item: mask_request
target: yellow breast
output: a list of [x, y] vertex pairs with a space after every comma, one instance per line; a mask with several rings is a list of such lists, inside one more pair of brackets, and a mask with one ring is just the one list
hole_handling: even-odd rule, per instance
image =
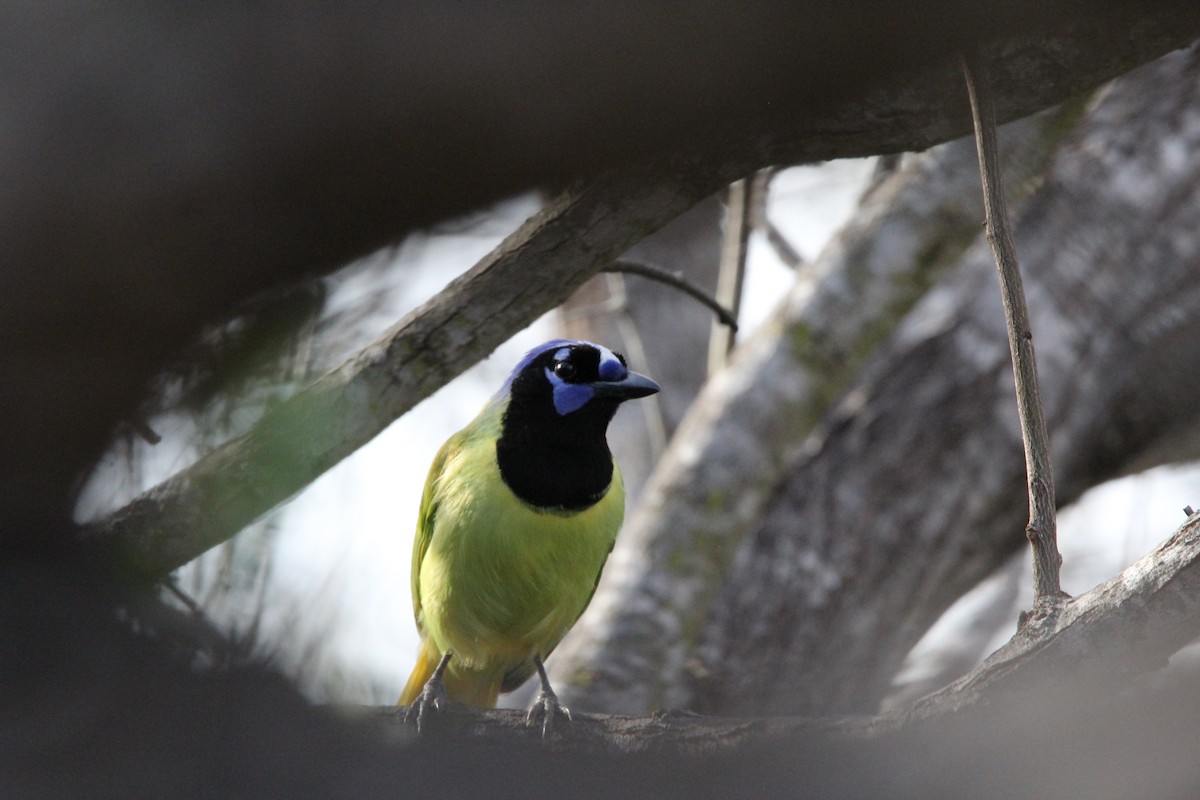
[[540, 511], [518, 499], [505, 485], [496, 466], [495, 439], [477, 438], [464, 441], [458, 451], [448, 457], [434, 488], [437, 507], [427, 551], [420, 566], [419, 589], [424, 629], [441, 651], [449, 650], [469, 669], [485, 669], [548, 655], [585, 608], [621, 524], [624, 508], [624, 491], [619, 471], [614, 466], [613, 481], [603, 499], [581, 512]]

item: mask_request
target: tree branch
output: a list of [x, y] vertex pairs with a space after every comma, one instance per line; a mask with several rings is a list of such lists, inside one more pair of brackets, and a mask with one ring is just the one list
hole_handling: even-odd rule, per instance
[[[686, 670], [733, 561], [762, 522], [764, 512], [802, 459], [823, 449], [830, 430], [842, 422], [821, 420], [919, 298], [977, 237], [982, 206], [972, 171], [975, 158], [970, 141], [960, 140], [912, 158], [886, 191], [872, 194], [853, 221], [811, 266], [814, 289], [797, 288], [762, 329], [740, 346], [738, 358], [702, 391], [652, 475], [642, 502], [628, 518], [593, 601], [583, 620], [558, 648], [549, 666], [566, 704], [634, 713], [656, 707], [696, 705]], [[1069, 127], [1058, 114], [1014, 123], [1004, 145], [1014, 170], [1029, 178], [1046, 165], [1054, 137]], [[799, 601], [789, 589], [761, 602], [794, 607]]]
[[768, 205], [771, 183], [780, 170], [778, 167], [767, 167], [756, 172], [752, 179], [750, 201], [750, 228], [759, 230], [782, 264], [795, 271], [799, 271], [805, 264], [805, 259], [773, 222], [768, 212]]
[[[524, 9], [468, 17], [355, 7], [330, 19], [280, 1], [232, 12], [215, 8], [184, 20], [99, 7], [67, 37], [56, 23], [67, 3], [13, 6], [5, 29], [24, 45], [36, 75], [12, 70], [4, 97], [14, 139], [3, 151], [10, 190], [0, 200], [0, 217], [24, 221], [0, 233], [0, 250], [23, 269], [0, 270], [0, 316], [5, 342], [0, 401], [6, 421], [0, 477], [11, 519], [4, 538], [36, 548], [67, 513], [71, 486], [101, 452], [116, 420], [137, 406], [145, 381], [202, 326], [241, 298], [362, 256], [420, 225], [536, 185], [552, 185], [699, 140], [706, 162], [678, 180], [707, 182], [714, 165], [744, 160], [744, 168], [927, 147], [963, 132], [963, 116], [945, 102], [961, 84], [948, 55], [964, 44], [925, 23], [969, 19], [976, 33], [1006, 39], [998, 114], [1008, 120], [1071, 96], [1189, 40], [1200, 30], [1200, 10], [1185, 0], [1078, 8], [1069, 3], [1037, 3], [1028, 17], [998, 3], [991, 23], [913, 2], [868, 32], [855, 6], [837, 12], [840, 39], [826, 26], [795, 26], [792, 12], [724, 3], [699, 31], [694, 60], [663, 59], [678, 34], [678, 20], [665, 15], [635, 43], [623, 34], [623, 7], [595, 3], [598, 17]], [[728, 48], [754, 54], [735, 86], [728, 83]], [[562, 61], [563, 41], [577, 41], [593, 58]], [[639, 49], [615, 61], [611, 43]], [[929, 38], [894, 36], [900, 23]], [[75, 131], [89, 129], [89, 147], [78, 147]], [[55, 364], [53, 390], [47, 391], [46, 364]], [[441, 63], [446, 53], [458, 53], [453, 70]], [[873, 47], [869, 61], [847, 56]], [[131, 73], [139, 76], [139, 91], [129, 91]]]
[[561, 194], [482, 261], [368, 347], [279, 406], [270, 410], [248, 434], [225, 444], [105, 518], [85, 526], [80, 533], [85, 545], [119, 557], [121, 567], [144, 577], [160, 577], [226, 539], [297, 492], [384, 429], [401, 414], [492, 351], [512, 333], [559, 304], [608, 261], [739, 174], [741, 166], [704, 171], [704, 178], [683, 183], [666, 178], [697, 169], [676, 159], [668, 165], [659, 164], [633, 178], [617, 172]]
[[[874, 716], [734, 718], [675, 712], [640, 716], [576, 713], [573, 724], [556, 729], [557, 747], [619, 753], [652, 751], [676, 754], [712, 753], [723, 750], [745, 751], [800, 734], [867, 740], [956, 721], [977, 708], [995, 708], [1023, 697], [1046, 698], [1069, 689], [1068, 696], [1099, 703], [1138, 676], [1162, 668], [1169, 657], [1200, 636], [1200, 517], [1197, 513], [1153, 551], [1115, 577], [1088, 592], [1064, 601], [1060, 615], [1044, 616], [1022, 627], [1012, 639], [972, 672], [944, 688], [891, 712]], [[440, 728], [443, 734], [498, 740], [529, 737], [522, 711], [512, 710], [476, 711], [452, 704]], [[402, 718], [392, 706], [371, 712], [399, 722]]]
[[[739, 314], [745, 274], [746, 260], [751, 223], [753, 196], [752, 188], [753, 176], [736, 180], [727, 188], [720, 262], [716, 292], [717, 301], [731, 309], [735, 316]], [[735, 341], [736, 327], [720, 327], [714, 325], [711, 331], [708, 354], [708, 375], [714, 374], [724, 366]]]
[[1011, 640], [975, 670], [946, 687], [889, 716], [894, 724], [927, 719], [1025, 694], [1041, 698], [1066, 686], [1085, 694], [1109, 693], [1129, 684], [1130, 678], [1164, 667], [1173, 654], [1200, 637], [1200, 515], [1193, 515], [1156, 549], [1114, 577], [1082, 595], [1064, 600], [1058, 615], [1033, 615]]
[[721, 322], [735, 332], [738, 328], [736, 317], [733, 313], [702, 289], [689, 281], [681, 274], [626, 259], [620, 259], [599, 270], [602, 272], [635, 274], [672, 287], [688, 295], [713, 311]]
[[1004, 201], [1001, 172], [998, 164], [994, 102], [986, 70], [976, 51], [968, 51], [961, 60], [971, 106], [984, 200], [987, 236], [996, 260], [1011, 356], [1026, 465], [1029, 511], [1026, 534], [1032, 549], [1035, 598], [1035, 608], [1049, 609], [1064, 596], [1060, 582], [1061, 557], [1057, 546], [1054, 480], [1049, 441], [1040, 393], [1031, 326], [1013, 237]]

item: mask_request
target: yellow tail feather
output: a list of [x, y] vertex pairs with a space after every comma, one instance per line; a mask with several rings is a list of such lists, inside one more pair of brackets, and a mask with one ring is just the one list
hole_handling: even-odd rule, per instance
[[[442, 677], [449, 700], [480, 708], [491, 708], [495, 706], [499, 694], [502, 675], [493, 676], [480, 672], [460, 672], [455, 669], [453, 661]], [[398, 705], [410, 705], [421, 693], [424, 686], [432, 676], [442, 656], [426, 638], [422, 643], [415, 666], [398, 701]]]
[[421, 692], [422, 688], [432, 675], [438, 662], [439, 658], [427, 644], [427, 640], [423, 640], [418, 656], [416, 664], [398, 701], [398, 705], [410, 705]]

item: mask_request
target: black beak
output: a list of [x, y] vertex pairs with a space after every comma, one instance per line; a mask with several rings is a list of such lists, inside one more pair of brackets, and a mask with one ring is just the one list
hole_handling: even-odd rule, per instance
[[624, 379], [617, 381], [599, 381], [591, 384], [595, 398], [614, 398], [622, 401], [644, 397], [658, 392], [662, 389], [655, 381], [643, 375], [629, 371]]

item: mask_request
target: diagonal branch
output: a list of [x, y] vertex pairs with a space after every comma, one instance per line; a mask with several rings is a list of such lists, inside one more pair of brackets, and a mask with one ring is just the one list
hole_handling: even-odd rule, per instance
[[784, 266], [794, 271], [799, 271], [806, 263], [806, 259], [792, 244], [772, 220], [768, 212], [768, 201], [771, 183], [781, 169], [777, 167], [768, 167], [757, 172], [751, 180], [750, 201], [750, 227], [761, 232], [776, 256]]
[[[86, 527], [82, 536], [94, 549], [122, 550], [141, 574], [159, 576], [221, 541], [293, 494], [381, 430], [388, 422], [487, 353], [513, 331], [563, 299], [574, 286], [640, 238], [704, 196], [765, 164], [804, 161], [892, 149], [916, 149], [958, 132], [959, 122], [944, 110], [945, 71], [932, 70], [917, 81], [922, 91], [899, 93], [885, 91], [838, 109], [823, 123], [813, 127], [810, 120], [764, 139], [750, 138], [705, 163], [691, 156], [646, 169], [639, 178], [611, 175], [563, 197], [440, 296], [402, 322], [394, 332], [265, 417], [257, 431], [227, 445], [104, 520]], [[1123, 29], [1102, 59], [1083, 60], [1069, 81], [1073, 92], [1111, 75], [1135, 53], [1179, 43], [1183, 30], [1174, 16], [1171, 26], [1146, 24], [1133, 36]], [[1027, 112], [1060, 98], [1066, 84], [1032, 80], [1039, 90], [1015, 93], [1000, 105], [1003, 117]], [[1042, 44], [1019, 48], [1009, 63], [1034, 71], [1047, 68]], [[900, 107], [874, 125], [862, 126], [862, 119], [881, 98], [899, 98]], [[15, 460], [40, 484], [46, 481], [33, 457]], [[11, 429], [23, 432], [27, 426], [17, 419]]]
[[[506, 239], [496, 250], [368, 347], [267, 414], [251, 432], [219, 448], [119, 510], [81, 530], [84, 543], [118, 560], [119, 567], [152, 579], [163, 575], [225, 540], [300, 490], [369, 440], [407, 410], [493, 350], [515, 332], [565, 300], [578, 286], [650, 231], [669, 221], [746, 170], [744, 165], [701, 171], [677, 158], [633, 176], [615, 172], [565, 192]], [[683, 183], [667, 178], [689, 168], [704, 176]]]
[[1128, 685], [1131, 678], [1166, 666], [1167, 659], [1200, 636], [1200, 515], [1195, 514], [1154, 550], [1116, 576], [1077, 597], [1064, 600], [1058, 615], [1032, 617], [1009, 642], [972, 672], [893, 715], [892, 723], [931, 718], [1039, 689], [1051, 694], [1069, 685], [1074, 691], [1098, 694]]
[[963, 55], [962, 67], [970, 100], [983, 191], [987, 236], [996, 260], [1012, 363], [1026, 467], [1030, 517], [1025, 531], [1033, 552], [1035, 607], [1046, 607], [1065, 596], [1060, 585], [1061, 556], [1057, 548], [1054, 483], [1049, 441], [1039, 387], [1031, 326], [1011, 227], [1005, 205], [997, 152], [995, 108], [988, 76], [976, 50]]
[[[587, 615], [557, 649], [549, 665], [564, 702], [574, 707], [636, 712], [658, 707], [695, 706], [700, 695], [688, 667], [701, 633], [711, 622], [736, 556], [752, 542], [766, 512], [781, 504], [780, 493], [828, 439], [841, 420], [824, 421], [830, 409], [927, 289], [955, 264], [977, 235], [982, 206], [972, 170], [976, 155], [965, 140], [914, 157], [888, 191], [874, 194], [852, 222], [811, 266], [812, 289], [796, 287], [766, 326], [744, 342], [737, 359], [700, 393], [648, 483], [643, 500], [628, 519]], [[1056, 131], [1070, 129], [1058, 115], [1017, 123], [1005, 139], [1005, 162], [1026, 179], [1044, 169]], [[755, 599], [757, 615], [763, 605], [779, 605], [779, 615], [795, 613], [798, 600], [787, 587], [773, 584], [770, 596]], [[769, 645], [756, 639], [752, 645], [721, 657], [726, 662], [760, 655]], [[737, 669], [719, 679], [723, 691], [738, 692]], [[755, 628], [738, 628], [748, 634], [776, 616], [764, 613]], [[757, 574], [745, 584], [759, 587], [766, 578]], [[854, 475], [863, 480], [869, 471], [857, 468]], [[779, 688], [794, 697], [805, 690]]]

